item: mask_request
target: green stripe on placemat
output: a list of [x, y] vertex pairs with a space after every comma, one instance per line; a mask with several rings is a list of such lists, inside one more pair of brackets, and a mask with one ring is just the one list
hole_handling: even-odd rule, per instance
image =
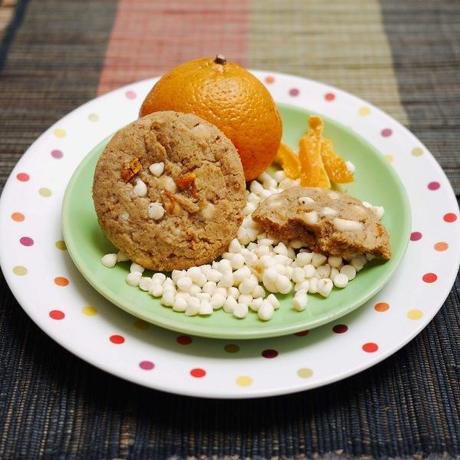
[[379, 2], [375, 0], [308, 0], [291, 0], [281, 2], [277, 0], [252, 0], [249, 50], [251, 67], [290, 73], [325, 82], [346, 90], [375, 104], [403, 123], [407, 124], [407, 116], [400, 101], [390, 48], [383, 27]]
[[456, 193], [460, 193], [460, 34], [460, 5], [459, 1], [423, 0], [384, 0], [382, 4], [384, 22], [391, 48], [402, 101], [409, 118], [410, 128], [427, 146], [438, 160], [451, 181]]

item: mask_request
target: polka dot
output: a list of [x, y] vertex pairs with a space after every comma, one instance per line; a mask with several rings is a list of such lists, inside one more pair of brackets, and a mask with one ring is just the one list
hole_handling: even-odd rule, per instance
[[34, 244], [34, 240], [32, 238], [25, 236], [23, 237], [21, 237], [20, 240], [19, 240], [22, 245], [28, 247], [28, 246], [32, 246]]
[[367, 116], [371, 113], [371, 109], [369, 107], [365, 106], [359, 108], [358, 113], [361, 116]]
[[384, 156], [384, 158], [387, 162], [391, 162], [390, 163], [394, 161], [394, 159], [393, 155], [389, 154], [388, 154]]
[[305, 331], [301, 331], [294, 334], [296, 336], [302, 337], [307, 335], [309, 334], [309, 330], [303, 330]]
[[60, 310], [51, 310], [49, 313], [50, 318], [51, 318], [55, 320], [61, 320], [65, 318], [65, 313]]
[[139, 367], [144, 370], [152, 370], [155, 366], [153, 362], [146, 360], [139, 362]]
[[25, 220], [25, 215], [19, 212], [15, 212], [11, 214], [11, 219], [16, 222], [21, 222]]
[[224, 346], [224, 350], [228, 353], [236, 353], [240, 351], [240, 347], [238, 345], [234, 344], [228, 344]]
[[247, 376], [241, 376], [237, 377], [236, 381], [235, 381], [237, 385], [242, 386], [244, 387], [249, 386], [253, 383], [253, 379], [251, 377]]
[[348, 326], [347, 326], [343, 324], [337, 324], [339, 325], [335, 325], [332, 329], [334, 333], [340, 334], [344, 333], [348, 331]]
[[140, 330], [145, 330], [149, 327], [149, 323], [146, 322], [146, 321], [138, 319], [138, 320], [135, 321], [133, 325], [134, 325], [134, 327]]
[[386, 129], [382, 129], [381, 134], [382, 137], [390, 137], [392, 134], [392, 130], [389, 128], [384, 128]]
[[309, 368], [301, 368], [297, 371], [297, 375], [301, 378], [309, 378], [313, 376], [313, 370]]
[[427, 187], [428, 189], [432, 191], [438, 190], [440, 187], [440, 183], [435, 181], [431, 182], [427, 185]]
[[43, 197], [50, 197], [52, 195], [52, 191], [50, 189], [46, 188], [40, 188], [38, 192]]
[[443, 252], [447, 250], [449, 246], [448, 247], [448, 243], [444, 242], [438, 242], [434, 245], [434, 249], [439, 252]]
[[99, 116], [97, 114], [93, 113], [92, 113], [88, 115], [88, 120], [92, 122], [95, 122], [99, 120]]
[[82, 308], [82, 313], [87, 316], [94, 316], [98, 313], [97, 312], [96, 308], [88, 305]]
[[422, 318], [423, 317], [423, 313], [421, 310], [417, 309], [412, 309], [407, 312], [407, 317], [412, 320], [418, 320]]
[[387, 303], [383, 302], [378, 302], [380, 303], [375, 304], [374, 309], [378, 312], [383, 312], [387, 311], [390, 307], [391, 306]]
[[29, 181], [30, 177], [27, 173], [22, 173], [24, 172], [16, 174], [16, 177], [18, 181], [25, 182]]
[[448, 223], [452, 223], [456, 221], [457, 219], [457, 215], [453, 213], [447, 213], [443, 216], [443, 220]]
[[411, 154], [416, 157], [422, 156], [423, 152], [422, 148], [418, 147], [412, 149]]
[[190, 371], [191, 376], [197, 378], [202, 378], [206, 375], [206, 371], [204, 369], [200, 368], [195, 368]]
[[365, 343], [362, 347], [362, 350], [368, 353], [372, 353], [377, 351], [379, 347], [378, 346], [377, 344], [372, 342], [367, 342], [369, 343]]
[[192, 338], [189, 336], [183, 335], [176, 337], [176, 342], [181, 345], [188, 345], [192, 343]]
[[55, 247], [60, 250], [64, 250], [63, 251], [67, 249], [65, 242], [63, 240], [59, 240], [55, 242]]
[[134, 100], [132, 99], [136, 99], [137, 95], [134, 91], [130, 90], [128, 91], [126, 91], [125, 96], [129, 99]]
[[273, 76], [269, 75], [265, 77], [265, 83], [269, 84], [273, 84], [275, 82], [275, 78]]
[[54, 279], [54, 283], [59, 286], [64, 287], [68, 285], [69, 284], [69, 280], [67, 278], [63, 277], [57, 277]]
[[125, 342], [125, 338], [123, 336], [119, 335], [113, 335], [109, 337], [110, 342], [111, 342], [114, 344], [122, 344]]
[[336, 97], [334, 93], [329, 92], [324, 95], [324, 99], [329, 102], [334, 101]]
[[61, 159], [63, 156], [63, 152], [60, 150], [56, 150], [56, 149], [51, 151], [51, 156], [56, 159]]
[[273, 349], [266, 349], [261, 353], [263, 357], [268, 359], [272, 359], [278, 356], [279, 352]]
[[422, 237], [422, 233], [421, 233], [417, 231], [411, 233], [410, 238], [411, 241], [419, 241]]
[[58, 138], [64, 138], [66, 136], [66, 132], [65, 130], [61, 128], [58, 128], [53, 131], [54, 136]]
[[295, 88], [291, 88], [289, 91], [289, 95], [294, 97], [298, 96], [300, 92], [299, 89]]
[[438, 278], [436, 274], [432, 273], [425, 273], [422, 278], [425, 283], [434, 283], [437, 279]]
[[13, 273], [19, 276], [23, 276], [27, 274], [28, 272], [27, 268], [23, 266], [15, 266], [13, 269]]

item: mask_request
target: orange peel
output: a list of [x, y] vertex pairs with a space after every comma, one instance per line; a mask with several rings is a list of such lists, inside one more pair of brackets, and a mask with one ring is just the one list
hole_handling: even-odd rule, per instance
[[299, 157], [287, 144], [281, 143], [278, 149], [277, 155], [275, 161], [280, 164], [285, 173], [288, 178], [292, 179], [296, 179], [300, 176], [301, 170], [300, 160]]

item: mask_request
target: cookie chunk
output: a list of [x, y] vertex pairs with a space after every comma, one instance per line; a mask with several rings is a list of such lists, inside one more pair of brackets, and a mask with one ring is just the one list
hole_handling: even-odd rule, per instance
[[95, 172], [93, 187], [93, 197], [99, 222], [109, 239], [132, 260], [146, 268], [158, 271], [168, 271], [208, 263], [223, 253], [235, 236], [243, 218], [242, 212], [246, 199], [244, 173], [237, 150], [228, 138], [215, 126], [194, 115], [167, 111], [154, 113], [138, 120], [117, 132], [108, 144], [98, 161]]
[[252, 215], [253, 219], [261, 225], [265, 231], [280, 240], [298, 239], [314, 251], [348, 258], [355, 254], [371, 254], [386, 260], [390, 259], [391, 251], [387, 232], [374, 211], [355, 198], [338, 192], [316, 188], [293, 187], [281, 193], [272, 196], [263, 201]]

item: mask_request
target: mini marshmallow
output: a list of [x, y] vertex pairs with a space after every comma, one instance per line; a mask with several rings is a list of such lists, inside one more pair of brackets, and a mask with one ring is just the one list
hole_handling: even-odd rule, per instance
[[[219, 287], [217, 287], [215, 291], [214, 291], [212, 295], [216, 294], [220, 294], [224, 296], [226, 299], [227, 295], [227, 288]], [[230, 287], [229, 289], [231, 289]]]
[[339, 273], [333, 278], [333, 282], [336, 287], [341, 289], [346, 287], [348, 284], [348, 278], [345, 274]]
[[305, 280], [300, 283], [297, 283], [295, 286], [295, 291], [306, 290], [304, 291], [308, 292], [310, 284], [310, 282], [309, 280]]
[[188, 292], [191, 296], [195, 296], [201, 292], [201, 291], [200, 287], [194, 284], [194, 285], [191, 286]]
[[211, 295], [216, 291], [217, 287], [216, 283], [212, 281], [207, 281], [202, 288], [202, 290], [203, 292], [211, 294]]
[[234, 279], [232, 273], [225, 273], [222, 278], [218, 283], [218, 287], [226, 287], [224, 288], [232, 287], [234, 282]]
[[189, 291], [189, 290], [193, 283], [192, 279], [188, 276], [184, 276], [184, 277], [179, 278], [176, 283], [178, 288], [182, 291], [186, 292]]
[[213, 309], [216, 310], [222, 308], [226, 300], [226, 298], [224, 295], [220, 294], [213, 294], [211, 298], [210, 303]]
[[249, 188], [251, 192], [258, 195], [262, 192], [264, 191], [264, 189], [263, 187], [258, 181], [254, 180], [250, 183], [250, 187]]
[[350, 161], [346, 161], [345, 164], [348, 171], [353, 174], [355, 172], [356, 168], [354, 164]]
[[[189, 301], [186, 308], [185, 313], [185, 315], [190, 316], [195, 316], [199, 313], [200, 309], [200, 304], [198, 300], [198, 305]], [[194, 299], [197, 300], [199, 299]]]
[[269, 321], [272, 317], [274, 312], [274, 308], [272, 304], [268, 301], [264, 301], [258, 310], [258, 318], [264, 321]]
[[304, 218], [306, 223], [312, 225], [317, 224], [319, 220], [318, 215], [319, 214], [315, 211], [313, 211], [309, 212], [303, 213]]
[[312, 259], [313, 253], [309, 252], [301, 252], [297, 254], [294, 264], [300, 267], [303, 267], [311, 263]]
[[274, 241], [268, 238], [263, 238], [258, 240], [259, 245], [266, 246], [272, 246], [274, 243]]
[[265, 300], [266, 301], [272, 304], [272, 305], [275, 310], [280, 308], [280, 303], [276, 296], [273, 294], [269, 294]]
[[374, 206], [371, 208], [374, 213], [375, 213], [379, 220], [380, 219], [383, 217], [384, 213], [384, 207], [380, 206]]
[[108, 268], [112, 268], [116, 265], [117, 261], [117, 255], [115, 254], [106, 254], [101, 258], [101, 262], [104, 266]]
[[330, 294], [332, 290], [333, 286], [333, 282], [328, 278], [324, 278], [319, 280], [318, 285], [318, 292], [324, 297], [328, 297]]
[[203, 299], [200, 301], [199, 314], [200, 315], [211, 315], [213, 312], [213, 308], [210, 303], [207, 299]]
[[233, 316], [239, 319], [242, 319], [246, 317], [248, 313], [248, 305], [243, 303], [239, 303], [234, 307], [233, 312]]
[[148, 217], [154, 220], [159, 220], [164, 216], [165, 212], [165, 211], [162, 204], [157, 202], [153, 202], [148, 205]]
[[293, 270], [293, 272], [291, 278], [295, 283], [299, 283], [303, 281], [305, 278], [305, 273], [303, 269], [299, 267], [295, 267]]
[[340, 273], [338, 269], [334, 267], [330, 269], [332, 270], [331, 271], [329, 277], [333, 282], [335, 278], [339, 273]]
[[284, 171], [282, 170], [277, 170], [273, 175], [274, 180], [278, 182], [278, 183], [284, 181], [282, 180], [286, 179], [286, 175]]
[[252, 302], [253, 298], [251, 295], [247, 294], [241, 294], [238, 299], [238, 303], [242, 303], [247, 304], [249, 305]]
[[227, 297], [227, 298], [224, 303], [223, 308], [223, 310], [227, 313], [233, 313], [234, 309], [236, 308], [238, 304], [235, 298], [233, 297]]
[[147, 186], [143, 180], [139, 178], [136, 179], [136, 184], [133, 189], [135, 194], [136, 195], [140, 197], [145, 197], [147, 194]]
[[276, 287], [279, 292], [283, 294], [286, 294], [290, 292], [292, 288], [292, 284], [288, 277], [279, 274], [275, 282]]
[[227, 288], [227, 296], [233, 297], [234, 299], [238, 299], [240, 293], [238, 289], [239, 288], [234, 287], [231, 287]]
[[240, 253], [242, 249], [242, 247], [238, 239], [234, 239], [230, 242], [229, 247], [229, 252], [234, 253]]
[[356, 276], [356, 269], [351, 265], [345, 265], [340, 269], [340, 273], [345, 275], [346, 277], [347, 275], [348, 281], [349, 281], [353, 280]]
[[154, 163], [149, 166], [149, 170], [153, 176], [154, 175], [155, 177], [159, 177], [163, 174], [165, 167], [164, 162], [157, 162], [159, 163]]
[[295, 240], [290, 240], [289, 243], [288, 243], [291, 248], [296, 249], [300, 249], [304, 244], [301, 240], [293, 239]]
[[[187, 272], [184, 270], [173, 270], [171, 274], [171, 277], [173, 281], [177, 283], [178, 279], [183, 277], [187, 275]], [[161, 275], [165, 276], [166, 275], [160, 274]], [[154, 276], [158, 274], [156, 272], [156, 274]]]
[[152, 281], [161, 285], [165, 282], [166, 278], [166, 276], [162, 273], [155, 273], [152, 277]]
[[301, 311], [305, 310], [306, 307], [308, 302], [308, 298], [306, 290], [299, 290], [295, 295], [293, 301], [293, 306], [296, 311]]
[[143, 291], [147, 292], [150, 291], [152, 284], [152, 278], [148, 277], [141, 277], [140, 281], [139, 282], [139, 288]]
[[152, 281], [152, 283], [150, 289], [150, 294], [154, 297], [161, 297], [163, 294], [163, 286], [159, 283]]
[[256, 204], [257, 205], [260, 201], [260, 197], [256, 195], [257, 194], [250, 192], [247, 198], [247, 202]]
[[143, 273], [145, 269], [140, 265], [136, 263], [133, 262], [130, 266], [130, 272], [136, 272]]
[[288, 252], [286, 245], [284, 243], [280, 242], [279, 244], [274, 247], [273, 251], [277, 254], [284, 256], [287, 256]]
[[261, 287], [258, 283], [257, 286], [254, 288], [250, 294], [251, 294], [253, 298], [261, 298], [265, 295], [265, 291], [262, 286]]
[[319, 278], [327, 278], [330, 276], [331, 268], [329, 264], [324, 264], [317, 268], [317, 274]]
[[316, 278], [311, 278], [309, 281], [309, 287], [308, 292], [312, 294], [313, 294], [318, 292], [318, 281], [320, 281]]
[[264, 299], [260, 298], [253, 299], [253, 300], [249, 305], [249, 307], [252, 311], [257, 312], [264, 301]]
[[249, 294], [255, 289], [258, 284], [257, 280], [252, 276], [250, 277], [245, 279], [241, 282], [239, 286], [239, 290], [241, 294]]
[[319, 253], [313, 253], [312, 260], [312, 265], [317, 268], [318, 267], [324, 264], [327, 259], [328, 258], [324, 255]]
[[229, 259], [231, 264], [232, 269], [236, 270], [241, 268], [244, 266], [245, 262], [245, 261], [244, 257], [240, 254], [232, 254], [231, 252], [231, 256], [233, 256]]
[[210, 268], [205, 275], [209, 281], [211, 281], [216, 283], [222, 279], [222, 273], [217, 270]]
[[270, 253], [270, 248], [269, 246], [261, 245], [254, 251], [258, 257], [262, 257], [265, 255], [271, 254]]
[[168, 290], [164, 290], [163, 294], [160, 300], [160, 303], [165, 306], [169, 307], [173, 305], [175, 298], [175, 296], [174, 291]]
[[180, 294], [177, 294], [174, 301], [173, 306], [173, 310], [177, 312], [185, 312], [186, 309], [188, 304], [186, 298], [181, 296]]
[[258, 177], [258, 181], [260, 181], [263, 185], [265, 189], [276, 188], [277, 184], [277, 181], [271, 176], [266, 172], [264, 172]]
[[137, 287], [139, 284], [142, 274], [139, 272], [131, 272], [127, 275], [126, 280], [127, 284], [131, 285], [129, 286]]
[[257, 205], [253, 203], [249, 202], [244, 206], [243, 213], [246, 216], [248, 216], [252, 214], [257, 208]]

